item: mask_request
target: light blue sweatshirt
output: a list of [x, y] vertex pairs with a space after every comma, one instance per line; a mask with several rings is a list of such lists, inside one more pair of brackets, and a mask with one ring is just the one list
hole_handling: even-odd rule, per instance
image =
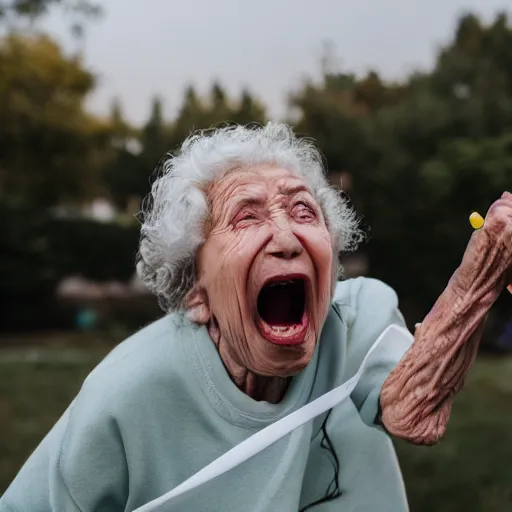
[[[368, 350], [385, 328], [391, 324], [404, 325], [395, 292], [381, 281], [359, 278], [339, 283], [313, 359], [303, 372], [294, 378], [283, 400], [278, 404], [255, 401], [238, 389], [231, 380], [205, 328], [194, 326], [178, 315], [168, 315], [129, 338], [113, 350], [87, 378], [75, 400], [28, 460], [0, 501], [0, 512], [107, 512], [130, 511], [164, 494], [249, 436], [344, 382], [355, 374]], [[333, 454], [321, 447], [325, 414], [301, 427], [236, 468], [185, 495], [179, 503], [162, 508], [162, 512], [184, 511], [189, 512], [295, 512], [324, 496], [335, 475]], [[341, 497], [308, 510], [321, 512], [404, 512], [408, 510], [402, 478], [391, 441], [374, 423], [378, 412], [378, 398], [382, 384], [404, 352], [390, 346], [385, 358], [365, 374], [349, 399], [333, 409], [326, 423], [326, 430], [339, 460], [338, 481]]]

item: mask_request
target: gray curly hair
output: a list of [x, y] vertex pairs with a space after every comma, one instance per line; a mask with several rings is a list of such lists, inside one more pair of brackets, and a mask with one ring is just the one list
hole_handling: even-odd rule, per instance
[[[176, 155], [166, 154], [157, 168], [157, 174], [150, 193], [143, 203], [141, 214], [141, 234], [137, 262], [137, 273], [149, 289], [156, 295], [163, 310], [167, 312], [185, 309], [185, 300], [196, 281], [195, 264], [196, 251], [205, 242], [203, 225], [208, 216], [208, 201], [204, 191], [209, 184], [230, 170], [257, 165], [274, 165], [287, 169], [305, 180], [322, 210], [333, 241], [334, 261], [338, 262], [338, 253], [354, 250], [363, 238], [356, 215], [338, 191], [329, 185], [321, 155], [312, 139], [298, 138], [288, 125], [270, 122], [264, 126], [228, 126], [195, 133], [187, 138]], [[334, 270], [337, 277], [341, 270], [339, 263]]]

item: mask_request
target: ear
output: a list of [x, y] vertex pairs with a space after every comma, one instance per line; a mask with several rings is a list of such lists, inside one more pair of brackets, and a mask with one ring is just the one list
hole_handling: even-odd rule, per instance
[[211, 315], [206, 290], [200, 284], [196, 284], [186, 297], [186, 317], [191, 321], [201, 325], [205, 325], [209, 322]]

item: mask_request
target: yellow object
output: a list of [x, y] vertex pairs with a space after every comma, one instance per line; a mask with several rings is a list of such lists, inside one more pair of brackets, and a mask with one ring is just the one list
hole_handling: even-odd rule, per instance
[[470, 215], [469, 219], [471, 226], [476, 230], [482, 228], [484, 224], [484, 219], [479, 213], [475, 212], [474, 212]]

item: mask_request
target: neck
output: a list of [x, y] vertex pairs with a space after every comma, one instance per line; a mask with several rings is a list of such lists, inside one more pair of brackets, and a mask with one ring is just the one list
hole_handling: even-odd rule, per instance
[[231, 378], [238, 388], [256, 401], [265, 401], [276, 404], [282, 400], [290, 382], [290, 378], [274, 377], [265, 376], [256, 374], [239, 364], [230, 352], [228, 344], [223, 339], [218, 328], [214, 322], [209, 322], [208, 329], [210, 336], [217, 347], [220, 356]]

